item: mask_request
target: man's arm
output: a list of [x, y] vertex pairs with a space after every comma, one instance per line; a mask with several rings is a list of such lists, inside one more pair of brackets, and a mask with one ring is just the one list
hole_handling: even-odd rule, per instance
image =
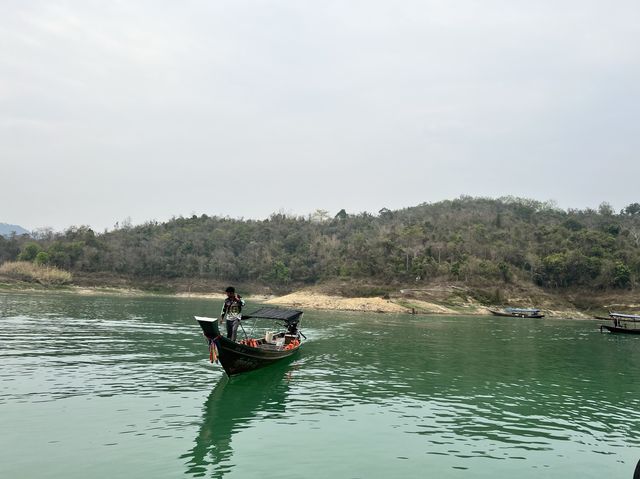
[[240, 303], [239, 312], [240, 310], [241, 312], [245, 305], [245, 301], [240, 296], [236, 294], [235, 298], [238, 303], [239, 301], [239, 305]]

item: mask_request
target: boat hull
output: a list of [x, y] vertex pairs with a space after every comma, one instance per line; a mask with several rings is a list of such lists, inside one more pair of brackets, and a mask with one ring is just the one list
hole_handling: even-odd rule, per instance
[[296, 353], [299, 347], [286, 350], [276, 351], [265, 350], [244, 345], [230, 341], [226, 338], [221, 337], [216, 340], [216, 345], [218, 349], [218, 355], [220, 363], [228, 376], [239, 374], [268, 366], [278, 361], [288, 357]]
[[544, 318], [544, 314], [525, 314], [511, 313], [493, 310], [489, 308], [489, 310], [493, 315], [498, 316], [505, 317], [528, 318]]
[[265, 367], [275, 363], [296, 353], [300, 346], [286, 350], [278, 349], [269, 345], [263, 345], [259, 347], [253, 347], [243, 344], [237, 343], [221, 335], [217, 320], [209, 318], [196, 317], [207, 339], [215, 344], [217, 351], [217, 358], [227, 375], [232, 376]]
[[638, 329], [628, 328], [624, 328], [613, 326], [601, 325], [601, 332], [603, 328], [607, 330], [612, 333], [631, 334], [640, 334], [640, 328]]

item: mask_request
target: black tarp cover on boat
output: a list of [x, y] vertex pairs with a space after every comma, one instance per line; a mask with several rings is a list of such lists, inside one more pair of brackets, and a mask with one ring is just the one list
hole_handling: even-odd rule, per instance
[[254, 318], [263, 319], [282, 320], [288, 322], [286, 323], [298, 322], [304, 311], [278, 308], [261, 308], [243, 316], [243, 319], [249, 319]]

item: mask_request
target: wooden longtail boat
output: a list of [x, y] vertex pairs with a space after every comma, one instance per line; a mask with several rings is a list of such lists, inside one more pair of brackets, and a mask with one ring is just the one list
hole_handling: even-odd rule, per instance
[[489, 310], [493, 315], [500, 316], [509, 317], [532, 318], [543, 318], [544, 314], [541, 313], [539, 309], [533, 308], [515, 308], [510, 307], [499, 310], [489, 308]]
[[228, 376], [235, 375], [267, 366], [292, 355], [300, 349], [302, 334], [298, 327], [303, 311], [277, 308], [262, 308], [247, 315], [243, 316], [242, 322], [252, 319], [278, 320], [283, 322], [283, 330], [278, 332], [268, 332], [263, 338], [247, 338], [237, 342], [222, 336], [218, 324], [218, 318], [194, 317], [200, 325], [209, 344], [210, 358], [212, 362], [219, 362]]
[[601, 325], [600, 327], [602, 332], [602, 329], [605, 329], [612, 333], [633, 334], [640, 334], [640, 328], [636, 329], [633, 328], [619, 327], [605, 325]]
[[613, 322], [613, 326], [603, 325], [600, 326], [601, 333], [605, 329], [612, 333], [631, 334], [640, 334], [640, 315], [636, 315], [620, 313], [610, 312], [609, 317]]

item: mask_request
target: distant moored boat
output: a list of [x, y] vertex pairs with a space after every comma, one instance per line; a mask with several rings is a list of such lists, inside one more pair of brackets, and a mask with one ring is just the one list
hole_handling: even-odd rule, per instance
[[623, 313], [610, 312], [609, 316], [613, 323], [613, 326], [603, 325], [600, 326], [600, 332], [605, 329], [612, 333], [633, 334], [640, 334], [640, 315], [627, 314]]
[[541, 313], [539, 309], [533, 308], [518, 308], [509, 307], [502, 309], [493, 309], [489, 308], [489, 311], [493, 314], [497, 316], [511, 317], [530, 318], [543, 318], [544, 314]]

